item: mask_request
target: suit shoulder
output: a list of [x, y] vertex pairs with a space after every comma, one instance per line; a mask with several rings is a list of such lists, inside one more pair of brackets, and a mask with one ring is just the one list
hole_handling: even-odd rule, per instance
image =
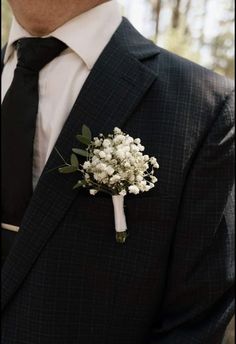
[[156, 66], [159, 77], [158, 76], [159, 81], [169, 82], [169, 88], [172, 85], [182, 85], [184, 91], [188, 93], [193, 92], [199, 93], [199, 90], [201, 90], [200, 95], [204, 94], [209, 97], [220, 98], [224, 98], [231, 93], [234, 89], [234, 84], [233, 80], [231, 80], [208, 69], [194, 62], [182, 57], [175, 54], [160, 47], [160, 53], [156, 59]]
[[178, 125], [180, 136], [186, 135], [192, 138], [198, 136], [196, 140], [204, 136], [218, 116], [226, 106], [230, 105], [230, 117], [233, 113], [233, 104], [231, 95], [234, 90], [234, 82], [227, 78], [211, 71], [191, 61], [181, 57], [164, 49], [160, 48], [160, 53], [150, 60], [145, 61], [148, 67], [158, 76], [147, 94], [147, 104], [152, 104], [154, 110], [152, 114], [156, 119], [156, 115], [171, 124], [176, 123], [176, 117], [181, 125]]

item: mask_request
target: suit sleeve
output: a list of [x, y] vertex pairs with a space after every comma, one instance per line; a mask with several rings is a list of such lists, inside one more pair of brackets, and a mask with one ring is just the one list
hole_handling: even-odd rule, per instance
[[150, 344], [217, 344], [222, 342], [226, 327], [234, 312], [234, 173], [234, 95], [232, 94], [225, 99], [224, 103], [198, 153], [195, 158], [187, 178], [182, 198], [170, 260], [166, 289], [161, 312], [158, 316], [158, 321], [153, 326], [153, 335]]

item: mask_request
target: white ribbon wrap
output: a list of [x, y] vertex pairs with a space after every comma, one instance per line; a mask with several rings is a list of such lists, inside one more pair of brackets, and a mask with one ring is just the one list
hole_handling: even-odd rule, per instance
[[125, 232], [127, 229], [126, 219], [124, 209], [124, 196], [118, 195], [113, 195], [112, 198], [114, 209], [115, 226], [116, 232], [121, 233], [121, 232]]

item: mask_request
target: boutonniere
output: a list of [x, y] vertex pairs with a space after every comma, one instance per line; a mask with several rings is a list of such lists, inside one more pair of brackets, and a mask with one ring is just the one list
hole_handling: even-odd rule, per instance
[[[155, 171], [159, 166], [156, 158], [144, 154], [145, 147], [141, 143], [139, 138], [133, 138], [129, 135], [123, 132], [118, 128], [114, 128], [113, 133], [106, 136], [102, 134], [93, 138], [90, 129], [83, 124], [82, 133], [76, 136], [79, 142], [83, 144], [86, 148], [82, 149], [77, 148], [73, 148], [69, 164], [63, 159], [65, 165], [59, 168], [59, 173], [80, 173], [80, 177], [73, 189], [88, 188], [91, 195], [95, 195], [99, 192], [103, 192], [111, 195], [112, 200], [114, 207], [114, 214], [116, 234], [116, 241], [119, 243], [125, 243], [128, 235], [126, 219], [124, 209], [124, 198], [128, 193], [137, 195], [137, 194], [148, 191], [154, 187], [157, 180], [155, 176]], [[86, 161], [80, 164], [78, 156], [86, 157]]]

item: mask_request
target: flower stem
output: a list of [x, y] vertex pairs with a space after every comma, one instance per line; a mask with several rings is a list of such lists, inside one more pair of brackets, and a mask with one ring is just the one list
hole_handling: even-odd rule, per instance
[[62, 155], [57, 148], [56, 146], [55, 149], [55, 150], [62, 160], [66, 165], [69, 165], [65, 160]]
[[127, 238], [129, 234], [128, 235], [128, 231], [123, 231], [125, 232], [116, 232], [116, 239], [117, 243], [122, 244], [124, 244], [125, 243]]

